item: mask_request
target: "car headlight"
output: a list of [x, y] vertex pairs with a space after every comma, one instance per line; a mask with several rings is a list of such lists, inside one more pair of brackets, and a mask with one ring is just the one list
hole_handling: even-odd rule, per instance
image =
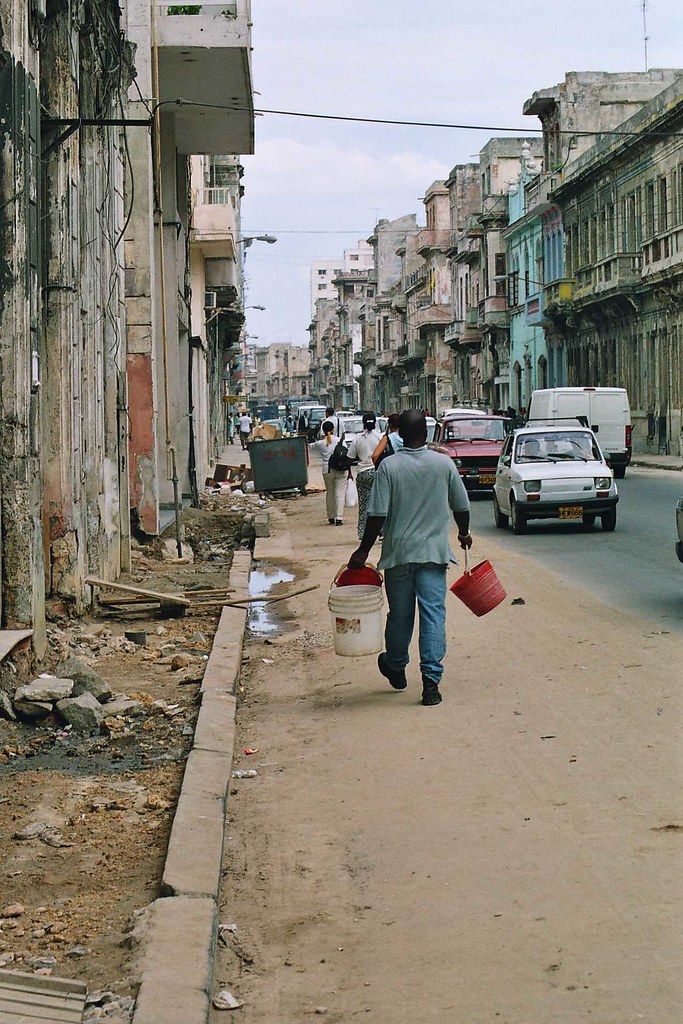
[[460, 468], [462, 465], [462, 460], [458, 458], [454, 458], [453, 461], [456, 467]]
[[596, 490], [609, 490], [611, 486], [612, 482], [612, 478], [608, 477], [601, 477], [594, 480]]
[[541, 480], [529, 480], [524, 482], [524, 492], [530, 493], [539, 492], [541, 489]]

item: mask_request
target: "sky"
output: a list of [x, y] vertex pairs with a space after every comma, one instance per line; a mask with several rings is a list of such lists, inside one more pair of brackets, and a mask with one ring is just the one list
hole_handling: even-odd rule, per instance
[[[420, 225], [424, 223], [423, 195], [432, 181], [446, 177], [454, 165], [474, 159], [490, 137], [512, 134], [538, 138], [539, 119], [522, 115], [522, 106], [534, 91], [557, 85], [568, 71], [644, 71], [645, 54], [642, 0], [424, 0], [252, 0], [253, 40], [253, 79], [256, 109], [489, 126], [486, 131], [361, 124], [268, 114], [256, 117], [255, 155], [243, 156], [245, 194], [242, 205], [242, 235], [269, 233], [278, 237], [276, 245], [254, 242], [245, 255], [246, 306], [263, 305], [264, 311], [247, 309], [247, 331], [258, 346], [279, 343], [308, 345], [310, 316], [309, 266], [314, 259], [332, 259], [371, 234], [377, 220], [416, 212]], [[646, 0], [647, 55], [649, 68], [683, 67], [683, 18], [679, 0]]]

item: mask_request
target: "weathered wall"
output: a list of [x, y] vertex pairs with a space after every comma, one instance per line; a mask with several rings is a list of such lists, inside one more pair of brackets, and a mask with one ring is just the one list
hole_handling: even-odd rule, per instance
[[38, 61], [32, 38], [37, 25], [29, 20], [28, 5], [22, 0], [0, 0], [0, 241], [0, 534], [2, 621], [3, 627], [34, 627], [34, 649], [41, 655], [45, 647], [45, 621], [42, 542], [40, 521], [41, 487], [39, 455], [41, 444], [38, 362], [40, 351], [39, 167], [40, 129], [37, 85]]

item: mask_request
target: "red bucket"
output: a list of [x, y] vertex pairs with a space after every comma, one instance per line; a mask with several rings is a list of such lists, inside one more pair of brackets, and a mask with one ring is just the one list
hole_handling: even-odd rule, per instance
[[350, 586], [370, 586], [381, 587], [383, 581], [382, 576], [372, 565], [367, 565], [360, 569], [352, 569], [347, 566], [343, 566], [336, 575], [333, 582], [333, 586], [339, 587]]
[[467, 560], [464, 574], [449, 588], [476, 616], [483, 616], [502, 602], [506, 597], [506, 593], [488, 560], [483, 561], [476, 565], [471, 571], [467, 570]]

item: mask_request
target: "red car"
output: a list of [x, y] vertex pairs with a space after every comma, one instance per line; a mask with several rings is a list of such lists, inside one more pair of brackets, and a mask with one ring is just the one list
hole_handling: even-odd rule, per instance
[[436, 429], [434, 440], [430, 447], [451, 457], [454, 461], [468, 491], [485, 490], [492, 490], [495, 483], [497, 465], [504, 439], [510, 431], [512, 424], [506, 417], [481, 414], [464, 415], [457, 414], [445, 417]]

